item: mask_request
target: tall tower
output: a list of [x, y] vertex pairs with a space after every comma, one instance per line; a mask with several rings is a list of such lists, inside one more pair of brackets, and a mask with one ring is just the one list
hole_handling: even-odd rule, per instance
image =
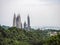
[[21, 23], [21, 30], [22, 28], [22, 21]]
[[26, 22], [24, 22], [24, 29], [26, 29]]
[[19, 13], [16, 19], [16, 26], [17, 28], [21, 28], [21, 18]]
[[29, 31], [30, 27], [30, 19], [29, 14], [27, 17], [28, 29]]
[[16, 16], [14, 12], [13, 23], [13, 27], [16, 27]]

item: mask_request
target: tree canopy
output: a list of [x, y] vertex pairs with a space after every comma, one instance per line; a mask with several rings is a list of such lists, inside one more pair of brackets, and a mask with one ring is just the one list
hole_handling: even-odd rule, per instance
[[4, 29], [1, 25], [0, 28], [0, 45], [59, 45], [60, 43], [60, 34], [58, 33], [57, 35], [53, 36], [50, 37], [47, 33], [49, 32], [45, 30], [44, 31], [42, 30], [34, 30], [28, 31], [23, 29], [19, 29], [15, 27], [11, 27], [6, 30], [7, 29]]

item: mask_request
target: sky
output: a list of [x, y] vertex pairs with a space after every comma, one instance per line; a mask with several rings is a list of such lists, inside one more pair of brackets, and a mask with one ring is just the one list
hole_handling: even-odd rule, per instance
[[22, 25], [26, 20], [27, 23], [27, 17], [29, 14], [30, 18], [31, 27], [35, 27], [46, 26], [56, 26], [60, 27], [60, 0], [0, 0], [0, 23], [1, 25], [12, 26], [13, 24], [13, 17], [15, 12], [16, 16], [19, 14], [20, 14], [21, 18]]

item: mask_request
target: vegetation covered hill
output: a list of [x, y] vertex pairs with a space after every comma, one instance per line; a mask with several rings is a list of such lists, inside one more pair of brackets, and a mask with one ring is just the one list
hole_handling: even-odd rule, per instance
[[1, 26], [0, 27], [0, 45], [59, 45], [60, 43], [60, 34], [53, 36], [50, 37], [47, 33], [51, 30], [48, 31], [44, 30], [44, 31], [37, 29], [39, 30], [30, 30], [30, 31], [22, 29], [19, 29], [15, 27], [8, 28], [7, 30], [5, 29]]

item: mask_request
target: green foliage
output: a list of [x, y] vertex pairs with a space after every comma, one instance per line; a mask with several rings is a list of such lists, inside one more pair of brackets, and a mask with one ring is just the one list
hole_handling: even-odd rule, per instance
[[7, 30], [6, 30], [0, 26], [0, 45], [59, 45], [60, 43], [60, 34], [59, 34], [55, 36], [50, 37], [47, 33], [49, 32], [45, 30], [44, 31], [40, 30], [34, 30], [28, 31], [23, 29], [19, 29], [15, 27], [11, 27]]
[[52, 36], [46, 41], [46, 45], [60, 45], [60, 34], [56, 34], [58, 35]]

